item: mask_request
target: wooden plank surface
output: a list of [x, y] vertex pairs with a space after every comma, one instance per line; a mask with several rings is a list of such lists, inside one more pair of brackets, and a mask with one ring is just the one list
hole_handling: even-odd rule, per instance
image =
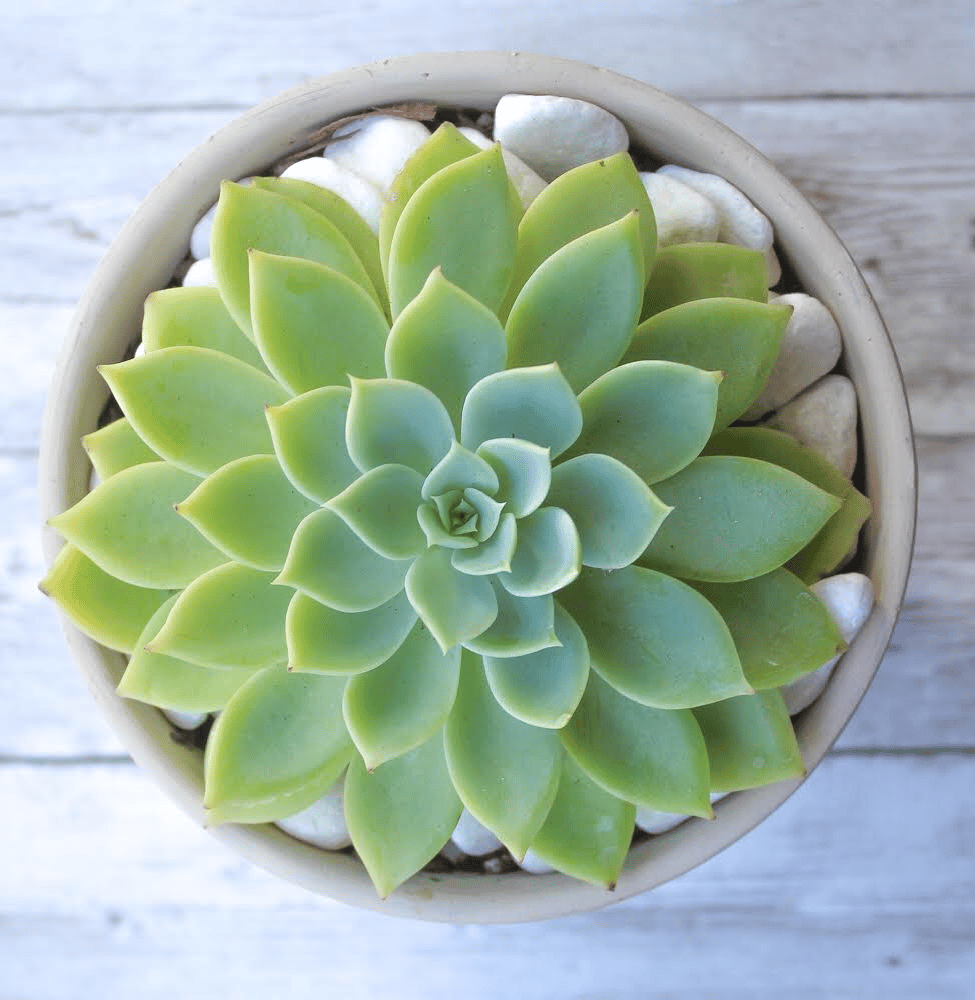
[[[0, 344], [6, 369], [0, 380], [0, 789], [5, 805], [0, 842], [0, 1000], [85, 999], [113, 990], [120, 997], [379, 997], [618, 998], [975, 998], [975, 684], [975, 170], [975, 16], [968, 0], [930, 3], [748, 0], [741, 2], [456, 2], [433, 14], [417, 0], [384, 0], [340, 8], [305, 0], [167, 5], [31, 0], [0, 15]], [[126, 758], [69, 661], [53, 610], [35, 589], [41, 568], [34, 486], [38, 422], [59, 341], [92, 268], [131, 210], [180, 157], [245, 106], [321, 72], [398, 53], [457, 48], [519, 49], [583, 58], [693, 98], [768, 154], [822, 211], [863, 269], [898, 347], [918, 433], [921, 523], [906, 605], [877, 678], [833, 753], [790, 801], [756, 831], [698, 870], [655, 892], [590, 915], [522, 927], [443, 927], [400, 921], [318, 900], [247, 865], [180, 815]]]

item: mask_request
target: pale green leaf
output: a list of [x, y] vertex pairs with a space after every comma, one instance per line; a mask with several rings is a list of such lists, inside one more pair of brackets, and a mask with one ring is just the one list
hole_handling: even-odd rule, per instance
[[135, 465], [159, 460], [159, 456], [154, 453], [137, 434], [126, 417], [121, 417], [82, 438], [81, 442], [92, 463], [94, 469], [100, 480], [106, 480], [116, 473]]
[[554, 604], [554, 631], [558, 644], [522, 656], [501, 658], [488, 656], [484, 658], [486, 678], [497, 701], [511, 715], [530, 725], [558, 729], [566, 724], [578, 705], [586, 688], [590, 666], [588, 647], [581, 629], [556, 600]]
[[493, 496], [497, 492], [499, 485], [499, 478], [491, 464], [454, 441], [451, 445], [450, 450], [425, 479], [422, 489], [422, 495], [425, 500], [456, 490], [462, 491], [469, 487], [474, 488]]
[[494, 469], [499, 481], [499, 485], [495, 495], [516, 518], [524, 517], [538, 508], [547, 496], [551, 481], [551, 463], [548, 449], [527, 441], [511, 438], [488, 439], [479, 445], [476, 453]]
[[698, 456], [713, 431], [721, 374], [667, 361], [638, 361], [625, 364], [608, 372], [585, 389], [578, 398], [583, 417], [583, 432], [566, 454], [566, 458], [593, 452], [609, 455], [632, 469], [645, 483], [652, 484], [674, 474]]
[[126, 583], [105, 572], [75, 546], [69, 543], [62, 547], [47, 574], [39, 585], [42, 592], [53, 599], [64, 614], [86, 635], [110, 649], [130, 653], [137, 647], [141, 634], [159, 607], [170, 598], [172, 591], [145, 588]]
[[726, 427], [745, 412], [764, 387], [777, 357], [792, 310], [790, 306], [760, 303], [734, 298], [711, 298], [686, 303], [656, 314], [640, 325], [625, 358], [626, 362], [646, 359], [665, 360], [725, 373], [718, 388], [717, 410], [714, 423], [716, 431]]
[[426, 477], [448, 452], [454, 439], [453, 426], [449, 415], [440, 400], [428, 389], [413, 383], [394, 379], [353, 380], [351, 401], [346, 424], [346, 444], [349, 456], [361, 471], [392, 463], [407, 465]]
[[675, 813], [710, 817], [712, 813], [709, 797], [710, 786], [708, 756], [701, 731], [691, 710], [669, 710], [650, 707], [624, 697], [595, 673], [591, 671], [587, 689], [573, 717], [559, 733], [565, 748], [582, 770], [595, 782], [612, 794], [639, 807]]
[[277, 382], [244, 362], [219, 352], [197, 347], [173, 347], [152, 352], [115, 365], [98, 367], [136, 432], [158, 454], [175, 465], [202, 478], [236, 458], [257, 454], [272, 454], [273, 447], [264, 412], [266, 406], [283, 403], [290, 395]]
[[694, 714], [703, 734], [710, 760], [711, 786], [714, 791], [732, 791], [757, 787], [781, 780], [802, 777], [806, 771], [786, 707], [779, 690], [772, 689], [694, 709]]
[[586, 454], [565, 461], [554, 468], [547, 503], [566, 511], [574, 524], [580, 540], [582, 564], [603, 569], [617, 569], [630, 564], [644, 551], [669, 514], [669, 510], [638, 475], [616, 459], [604, 454]]
[[417, 509], [421, 501], [422, 475], [405, 465], [388, 464], [371, 469], [329, 502], [328, 507], [337, 513], [354, 532], [374, 551], [388, 559], [405, 559], [419, 554], [425, 546], [425, 538], [417, 519]]
[[252, 185], [245, 186], [225, 181], [221, 188], [211, 236], [211, 257], [215, 279], [222, 298], [233, 318], [248, 336], [252, 337], [248, 257], [251, 250], [315, 261], [333, 268], [353, 280], [379, 301], [379, 297], [367, 272], [346, 236], [323, 214], [292, 198]]
[[386, 372], [390, 377], [410, 381], [428, 388], [442, 401], [451, 417], [455, 430], [459, 430], [462, 406], [468, 392], [481, 378], [504, 369], [506, 360], [506, 343], [504, 330], [494, 312], [445, 278], [438, 267], [430, 275], [419, 294], [402, 310], [392, 327], [385, 348]]
[[354, 755], [354, 748], [346, 730], [341, 709], [345, 678], [290, 673], [282, 667], [271, 667], [258, 672], [240, 688], [217, 718], [208, 738], [204, 760], [205, 788], [204, 804], [208, 822], [255, 823], [273, 821], [303, 810], [317, 800], [333, 785]]
[[156, 635], [164, 623], [176, 599], [175, 595], [157, 611], [142, 633], [117, 689], [120, 695], [170, 710], [197, 713], [206, 713], [222, 709], [242, 684], [252, 676], [253, 670], [246, 668], [211, 668], [149, 651], [145, 647]]
[[501, 514], [497, 528], [491, 538], [474, 547], [455, 549], [451, 556], [451, 563], [454, 568], [463, 573], [478, 576], [507, 572], [511, 569], [511, 562], [517, 544], [518, 530], [516, 519], [509, 511]]
[[516, 596], [508, 592], [496, 576], [487, 581], [493, 589], [497, 605], [497, 614], [490, 626], [475, 636], [463, 642], [468, 649], [485, 656], [502, 657], [520, 657], [559, 644], [554, 629], [554, 603], [551, 595], [535, 596]]
[[347, 726], [367, 768], [371, 770], [414, 749], [441, 731], [455, 700], [460, 668], [461, 647], [456, 646], [444, 653], [423, 622], [418, 622], [399, 648], [374, 670], [350, 678], [344, 697], [344, 710]]
[[268, 407], [266, 414], [275, 452], [285, 473], [298, 490], [315, 502], [324, 503], [342, 491], [361, 474], [348, 455], [345, 439], [345, 430], [351, 392], [347, 387], [329, 386], [298, 396], [279, 406]]
[[145, 300], [142, 327], [142, 340], [146, 351], [150, 352], [170, 347], [189, 346], [212, 349], [235, 357], [265, 373], [264, 363], [255, 345], [243, 332], [228, 311], [217, 289], [211, 286], [186, 286], [158, 290], [151, 293]]
[[484, 577], [467, 575], [455, 569], [450, 562], [451, 551], [436, 546], [427, 550], [414, 561], [406, 576], [405, 587], [411, 603], [444, 652], [460, 643], [465, 643], [488, 628], [498, 615], [498, 602], [490, 582]]
[[480, 657], [466, 650], [462, 655], [460, 680], [456, 700], [445, 729], [445, 744], [448, 768], [455, 787], [469, 812], [500, 839], [518, 860], [522, 858], [544, 821], [555, 798], [560, 774], [561, 752], [557, 731], [528, 725], [509, 714], [498, 704], [487, 683]]
[[163, 626], [149, 645], [151, 651], [210, 666], [259, 668], [286, 661], [285, 617], [293, 591], [273, 585], [274, 575], [234, 563], [227, 563], [199, 577], [180, 594]]
[[639, 567], [633, 566], [609, 573], [584, 569], [578, 580], [559, 594], [559, 600], [580, 626], [588, 642], [593, 669], [626, 697], [660, 709], [688, 708], [750, 691], [729, 630], [716, 610], [698, 592], [674, 578]]
[[390, 560], [378, 554], [359, 538], [336, 512], [323, 507], [306, 517], [297, 528], [284, 568], [278, 578], [278, 582], [294, 588], [338, 611], [351, 612], [369, 611], [390, 600], [402, 590], [410, 564], [410, 560]]
[[522, 288], [511, 309], [506, 324], [508, 366], [524, 367], [555, 362], [576, 393], [612, 368], [626, 352], [639, 319], [645, 278], [639, 216], [633, 211], [620, 220], [576, 238], [539, 265]]
[[133, 466], [104, 481], [75, 505], [49, 522], [60, 534], [75, 545], [109, 574], [135, 586], [159, 589], [175, 589], [185, 586], [202, 573], [226, 561], [226, 555], [215, 548], [191, 525], [177, 514], [175, 508], [200, 482], [195, 477], [162, 461]]
[[647, 317], [685, 302], [715, 297], [731, 297], [761, 302], [767, 302], [767, 266], [764, 252], [724, 243], [689, 243], [662, 247], [657, 254], [645, 292], [642, 316]]
[[498, 438], [516, 438], [548, 449], [551, 458], [558, 456], [574, 442], [582, 428], [582, 416], [575, 394], [555, 364], [535, 367], [512, 369], [485, 377], [472, 388], [464, 402], [461, 425], [461, 441], [466, 448], [474, 450], [486, 442]]
[[346, 819], [352, 841], [380, 897], [384, 898], [432, 859], [446, 843], [462, 812], [462, 805], [453, 787], [445, 764], [442, 740], [438, 734], [420, 747], [383, 765], [370, 774], [358, 757], [350, 767], [345, 786], [345, 805]]
[[788, 561], [812, 539], [840, 506], [839, 500], [800, 477], [776, 465], [748, 458], [708, 456], [696, 460], [672, 478], [654, 485], [656, 494], [674, 508], [639, 561], [643, 564], [686, 579], [725, 582], [748, 579], [767, 573]]
[[334, 610], [300, 592], [293, 595], [286, 617], [286, 632], [289, 670], [349, 675], [371, 670], [383, 663], [398, 650], [416, 622], [417, 616], [404, 593], [400, 593], [384, 604], [366, 611], [350, 613]]
[[509, 571], [499, 574], [499, 580], [506, 590], [513, 595], [529, 597], [553, 593], [568, 584], [578, 575], [581, 565], [581, 545], [578, 532], [569, 514], [560, 508], [545, 505], [517, 522], [517, 542]]
[[448, 527], [452, 520], [452, 511], [463, 502], [463, 491], [454, 490], [438, 496], [418, 508], [416, 512], [417, 520], [427, 540], [428, 546], [440, 546], [455, 550], [475, 550], [478, 544], [477, 540], [473, 533], [453, 531]]
[[406, 205], [396, 225], [389, 250], [388, 283], [392, 313], [395, 318], [422, 289], [432, 271], [441, 267], [446, 278], [492, 310], [496, 310], [505, 296], [513, 272], [520, 203], [505, 170], [499, 146], [495, 146], [442, 168], [418, 188]]
[[315, 509], [315, 505], [295, 489], [283, 472], [276, 458], [270, 455], [258, 455], [236, 460], [219, 469], [202, 482], [186, 499], [177, 504], [177, 512], [195, 526], [197, 530], [215, 546], [235, 560], [261, 570], [280, 570], [285, 562], [294, 532], [302, 519]]
[[332, 268], [310, 261], [252, 251], [249, 255], [252, 323], [254, 337], [268, 368], [283, 385], [296, 394], [329, 385], [347, 385], [349, 375], [361, 378], [378, 378], [385, 374], [383, 355], [389, 329], [385, 316], [373, 298], [354, 281]]
[[770, 573], [750, 580], [733, 583], [695, 583], [696, 587], [719, 612], [730, 629], [747, 681], [757, 690], [785, 685], [821, 666], [846, 648], [838, 626], [817, 597], [798, 578], [783, 568]]
[[563, 761], [561, 778], [557, 795], [547, 818], [531, 845], [531, 850], [544, 862], [570, 876], [609, 889], [614, 887], [628, 852], [633, 835], [636, 807], [612, 794], [590, 779], [567, 754]]

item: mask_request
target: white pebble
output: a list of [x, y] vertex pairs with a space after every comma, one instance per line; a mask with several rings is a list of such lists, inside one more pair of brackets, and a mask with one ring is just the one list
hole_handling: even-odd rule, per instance
[[573, 168], [629, 149], [629, 138], [625, 128], [616, 117], [603, 109], [587, 102], [564, 97], [509, 94], [500, 98], [495, 110], [494, 138], [519, 157], [546, 180], [550, 180]]
[[776, 298], [774, 303], [793, 306], [793, 313], [786, 329], [779, 355], [764, 389], [743, 417], [747, 420], [756, 420], [791, 401], [800, 393], [832, 370], [839, 358], [842, 348], [840, 331], [831, 313], [818, 299], [804, 293], [790, 293]]
[[278, 820], [276, 826], [297, 839], [318, 847], [331, 850], [338, 850], [351, 845], [351, 840], [345, 820], [344, 809], [344, 778], [338, 780], [327, 793], [309, 807], [291, 816]]
[[466, 855], [474, 857], [480, 857], [495, 852], [503, 846], [500, 840], [465, 809], [462, 813], [455, 829], [451, 837], [452, 842]]
[[519, 862], [519, 867], [523, 870], [532, 874], [546, 874], [554, 872], [554, 868], [543, 861], [529, 848], [523, 860]]
[[758, 210], [744, 194], [723, 178], [715, 174], [706, 173], [675, 165], [665, 165], [657, 172], [677, 179], [697, 191], [713, 203], [722, 220], [718, 240], [765, 252], [773, 246], [773, 230], [768, 218]]
[[313, 156], [296, 162], [285, 169], [281, 176], [311, 183], [334, 193], [346, 201], [360, 216], [374, 233], [378, 233], [383, 197], [375, 184], [338, 162], [319, 156]]
[[640, 176], [651, 202], [656, 220], [658, 245], [662, 246], [690, 242], [712, 242], [717, 239], [721, 221], [717, 210], [713, 203], [697, 191], [673, 177], [663, 174], [643, 171]]
[[844, 475], [849, 477], [855, 468], [857, 456], [857, 402], [855, 388], [849, 379], [841, 375], [827, 375], [784, 406], [765, 422], [766, 426], [787, 432], [828, 459]]
[[388, 196], [391, 183], [410, 157], [430, 136], [429, 130], [420, 122], [395, 116], [377, 115], [352, 122], [336, 131], [323, 156], [372, 182], [384, 197]]
[[[531, 203], [546, 186], [546, 181], [513, 153], [502, 146], [501, 153], [508, 175], [517, 191], [523, 207], [527, 209]], [[461, 127], [458, 131], [481, 149], [486, 149], [493, 145], [492, 141], [477, 129], [469, 127]]]
[[186, 712], [174, 710], [163, 710], [163, 713], [169, 722], [181, 730], [190, 731], [197, 729], [208, 717], [208, 713], [190, 712]]
[[213, 273], [212, 263], [210, 257], [208, 257], [195, 261], [188, 269], [183, 278], [182, 284], [186, 287], [193, 286], [216, 286], [216, 280]]
[[[869, 616], [874, 605], [874, 590], [871, 580], [860, 572], [832, 576], [813, 584], [810, 588], [820, 599], [836, 623], [847, 645], [853, 642]], [[814, 671], [781, 688], [790, 716], [794, 715], [806, 708], [821, 694], [840, 656], [836, 656]]]
[[766, 252], [767, 287], [772, 288], [777, 284], [781, 278], [782, 274], [780, 262], [773, 246], [769, 248]]
[[[677, 814], [644, 808], [638, 808], [636, 814], [635, 825], [644, 832], [651, 834], [658, 834], [663, 833], [679, 825], [691, 817], [684, 814]], [[730, 793], [727, 792], [712, 792], [709, 797], [712, 805]]]

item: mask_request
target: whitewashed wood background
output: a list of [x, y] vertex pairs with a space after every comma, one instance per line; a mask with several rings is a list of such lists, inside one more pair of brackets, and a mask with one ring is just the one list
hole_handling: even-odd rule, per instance
[[[273, 1], [6, 0], [0, 32], [0, 705], [0, 1000], [196, 997], [499, 998], [871, 998], [975, 998], [975, 329], [975, 5], [966, 0], [678, 2], [462, 0], [438, 7], [412, 0], [331, 4], [317, 0]], [[825, 763], [771, 820], [710, 863], [653, 893], [595, 914], [520, 927], [450, 927], [400, 921], [322, 901], [251, 868], [190, 823], [134, 768], [102, 721], [69, 660], [53, 611], [35, 590], [41, 569], [34, 487], [39, 418], [53, 361], [75, 301], [104, 248], [145, 193], [188, 150], [248, 105], [322, 72], [401, 53], [474, 48], [520, 49], [577, 58], [630, 74], [693, 100], [767, 152], [825, 214], [861, 264], [884, 312], [904, 368], [918, 437], [921, 492], [919, 534], [909, 596], [888, 654], [862, 707]]]

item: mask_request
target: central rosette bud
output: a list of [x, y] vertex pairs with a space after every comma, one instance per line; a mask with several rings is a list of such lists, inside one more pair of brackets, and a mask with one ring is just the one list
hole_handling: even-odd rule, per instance
[[431, 505], [437, 516], [440, 525], [426, 529], [427, 514], [421, 517], [420, 522], [425, 528], [429, 544], [439, 544], [449, 548], [471, 548], [490, 539], [494, 534], [499, 524], [504, 505], [476, 488], [452, 490], [434, 497]]

